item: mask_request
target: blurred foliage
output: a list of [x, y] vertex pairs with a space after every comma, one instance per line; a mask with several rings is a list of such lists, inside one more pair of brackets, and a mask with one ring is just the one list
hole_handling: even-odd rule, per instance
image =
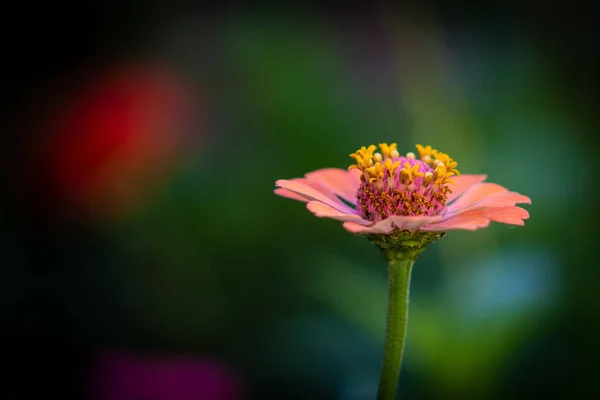
[[[163, 54], [202, 90], [211, 124], [195, 134], [203, 138], [180, 163], [176, 170], [130, 219], [98, 226], [100, 246], [86, 248], [77, 270], [64, 275], [57, 287], [72, 318], [63, 329], [76, 325], [92, 343], [215, 354], [239, 367], [259, 398], [274, 394], [288, 398], [364, 399], [376, 389], [385, 328], [386, 266], [379, 252], [365, 239], [346, 233], [337, 222], [317, 219], [299, 203], [272, 195], [275, 179], [298, 177], [311, 170], [327, 167], [347, 168], [348, 154], [363, 144], [398, 141], [399, 148], [411, 151], [415, 143], [431, 144], [454, 156], [462, 173], [487, 173], [488, 179], [533, 198], [525, 228], [496, 225], [478, 232], [453, 232], [426, 251], [416, 265], [413, 280], [407, 351], [399, 389], [401, 398], [498, 398], [535, 393], [564, 393], [570, 329], [590, 330], [581, 340], [596, 341], [598, 303], [585, 300], [595, 289], [592, 222], [597, 215], [595, 189], [585, 177], [594, 158], [581, 156], [584, 131], [569, 99], [562, 96], [554, 75], [548, 72], [552, 61], [532, 42], [513, 32], [485, 31], [485, 27], [466, 28], [449, 33], [433, 22], [410, 23], [410, 18], [389, 21], [382, 32], [361, 35], [362, 26], [333, 25], [316, 17], [307, 21], [238, 17], [223, 20], [206, 59], [186, 56], [197, 50], [189, 31], [170, 35], [157, 54]], [[590, 371], [570, 383], [584, 394], [596, 389]]]

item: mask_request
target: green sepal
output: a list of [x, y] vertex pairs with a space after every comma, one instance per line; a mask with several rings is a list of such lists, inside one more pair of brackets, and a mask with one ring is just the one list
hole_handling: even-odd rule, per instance
[[425, 248], [446, 234], [446, 232], [424, 232], [422, 231], [412, 232], [405, 230], [399, 230], [388, 234], [371, 234], [366, 236], [370, 241], [382, 250], [387, 261], [400, 261], [409, 259], [415, 261]]

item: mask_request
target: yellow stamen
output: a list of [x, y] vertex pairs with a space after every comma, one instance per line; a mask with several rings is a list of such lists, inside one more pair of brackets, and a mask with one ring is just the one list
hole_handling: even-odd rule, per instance
[[350, 166], [349, 169], [354, 168], [358, 168], [364, 171], [365, 169], [373, 166], [373, 153], [376, 149], [376, 145], [370, 145], [367, 149], [364, 145], [358, 150], [354, 153], [349, 156], [356, 160], [356, 165]]
[[438, 165], [435, 169], [433, 174], [433, 178], [434, 184], [438, 185], [442, 185], [445, 177], [446, 175], [446, 170], [445, 166], [441, 165]]
[[379, 146], [382, 156], [383, 154], [384, 159], [390, 157], [392, 152], [397, 151], [396, 149], [397, 145], [396, 143], [393, 143], [389, 145], [385, 143], [380, 143]]
[[419, 173], [420, 166], [421, 165], [417, 164], [413, 166], [413, 173], [412, 171], [413, 178], [422, 177], [424, 176], [424, 173], [420, 172]]
[[410, 175], [407, 169], [406, 168], [402, 168], [400, 171], [400, 181], [402, 184], [406, 184], [409, 180], [410, 179]]
[[[433, 168], [433, 172], [424, 173], [420, 171], [421, 164], [416, 164], [412, 167], [409, 162], [405, 162], [402, 168], [400, 161], [392, 162], [393, 159], [399, 158], [399, 154], [396, 143], [389, 144], [383, 143], [379, 143], [379, 152], [375, 152], [378, 146], [372, 145], [367, 147], [363, 146], [349, 156], [356, 162], [348, 168], [357, 168], [363, 172], [364, 179], [369, 182], [382, 181], [385, 176], [393, 177], [399, 169], [400, 181], [404, 184], [413, 184], [418, 177], [424, 177], [424, 185], [432, 184], [446, 187], [447, 184], [455, 183], [449, 178], [460, 174], [456, 168], [458, 164], [447, 154], [439, 151], [429, 146], [416, 145], [419, 155], [419, 159]], [[405, 157], [409, 160], [418, 159], [414, 152], [408, 152]]]
[[380, 162], [376, 162], [371, 168], [366, 169], [366, 171], [370, 177], [369, 182], [373, 182], [373, 181], [382, 179], [384, 174], [384, 170], [383, 166]]
[[400, 161], [392, 162], [392, 159], [388, 158], [385, 162], [384, 164], [390, 177], [394, 176], [395, 173], [397, 168], [400, 166]]
[[439, 152], [436, 157], [436, 160], [438, 160], [444, 164], [448, 171], [449, 172], [451, 172], [456, 175], [460, 175], [457, 169], [456, 171], [457, 163], [445, 153]]
[[418, 144], [417, 143], [416, 147], [419, 153], [419, 157], [422, 161], [424, 156], [431, 156], [435, 150], [430, 146], [423, 147], [422, 145]]
[[[436, 171], [439, 166], [444, 167], [443, 171], [443, 176], [439, 176], [434, 179], [435, 182], [442, 182], [439, 184], [454, 183], [447, 179], [451, 176], [460, 175], [459, 171], [456, 168], [458, 164], [447, 154], [434, 149], [430, 146], [423, 147], [423, 146], [417, 143], [416, 147], [419, 152], [421, 160], [431, 165]], [[438, 171], [438, 175], [442, 173], [441, 171]]]
[[428, 171], [429, 172], [426, 172], [424, 176], [423, 183], [424, 186], [428, 186], [433, 180], [433, 173]]
[[402, 171], [405, 171], [407, 178], [407, 182], [409, 183], [413, 183], [416, 178], [424, 176], [424, 173], [420, 172], [419, 173], [420, 164], [415, 164], [412, 168], [407, 160], [404, 164], [404, 167]]

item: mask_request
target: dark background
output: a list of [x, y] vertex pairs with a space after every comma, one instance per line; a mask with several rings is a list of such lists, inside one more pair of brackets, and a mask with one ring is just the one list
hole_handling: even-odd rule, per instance
[[[595, 172], [598, 119], [597, 13], [572, 3], [527, 2], [514, 7], [430, 2], [420, 7], [316, 10], [306, 7], [252, 12], [233, 5], [191, 8], [179, 2], [143, 4], [105, 2], [100, 5], [13, 5], [3, 25], [6, 127], [3, 134], [0, 227], [2, 315], [6, 391], [18, 399], [41, 395], [81, 399], [97, 349], [118, 348], [141, 354], [183, 354], [220, 359], [237, 372], [249, 398], [366, 399], [376, 388], [382, 351], [386, 293], [384, 260], [365, 239], [347, 234], [338, 223], [314, 218], [301, 204], [273, 196], [274, 181], [325, 167], [347, 168], [350, 153], [362, 145], [396, 141], [401, 152], [413, 150], [414, 143], [431, 144], [458, 160], [461, 173], [487, 173], [490, 180], [533, 198], [525, 228], [495, 225], [484, 231], [451, 233], [421, 257], [414, 273], [407, 353], [398, 392], [402, 398], [595, 398], [600, 392], [597, 382], [600, 316], [597, 295], [597, 179]], [[94, 199], [59, 190], [73, 183], [49, 179], [58, 161], [77, 152], [48, 121], [86, 93], [77, 90], [92, 82], [102, 87], [107, 72], [134, 63], [137, 71], [158, 66], [185, 87], [179, 95], [190, 105], [185, 132], [173, 146], [175, 156], [143, 159], [137, 166], [142, 172], [124, 183], [136, 194], [125, 212], [114, 212], [113, 196], [122, 164], [117, 163]], [[82, 122], [81, 137], [95, 141]], [[111, 151], [100, 162], [111, 163]]]

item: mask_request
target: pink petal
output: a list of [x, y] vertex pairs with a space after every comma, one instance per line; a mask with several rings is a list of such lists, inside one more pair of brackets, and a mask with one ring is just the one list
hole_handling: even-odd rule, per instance
[[420, 217], [416, 216], [402, 216], [394, 215], [389, 217], [393, 222], [395, 226], [401, 230], [407, 230], [413, 232], [419, 230], [423, 226], [429, 223], [440, 220], [443, 217], [437, 216], [424, 216]]
[[293, 192], [287, 189], [283, 188], [275, 188], [274, 193], [280, 196], [295, 200], [304, 202], [308, 202], [309, 200], [308, 199]]
[[350, 221], [362, 225], [371, 225], [374, 223], [372, 221], [364, 220], [360, 216], [356, 214], [356, 210], [352, 213], [344, 213], [337, 210], [321, 202], [317, 201], [311, 201], [307, 204], [307, 208], [312, 212], [318, 217], [325, 218], [329, 218], [342, 221]]
[[359, 234], [386, 234], [392, 232], [393, 228], [393, 221], [389, 218], [384, 220], [379, 221], [369, 227], [360, 225], [353, 222], [344, 222], [343, 227], [347, 230], [352, 233]]
[[480, 183], [469, 186], [466, 191], [451, 204], [448, 208], [452, 207], [453, 210], [459, 210], [469, 206], [490, 195], [494, 193], [507, 192], [509, 190], [495, 183]]
[[356, 181], [357, 189], [360, 185], [360, 179], [363, 173], [362, 172], [362, 171], [356, 168], [354, 168], [347, 171], [348, 173], [351, 177], [353, 179]]
[[529, 213], [525, 210], [519, 207], [512, 206], [510, 207], [505, 207], [489, 208], [485, 210], [489, 218], [493, 221], [507, 224], [518, 225], [524, 225], [524, 219], [529, 219]]
[[[288, 181], [303, 183], [301, 184], [307, 185], [320, 192], [334, 201], [339, 201], [336, 195], [328, 188], [323, 186], [317, 182], [311, 181], [306, 178], [293, 178]], [[274, 193], [288, 198], [304, 202], [310, 201], [311, 199], [287, 189], [283, 188], [276, 188]]]
[[439, 223], [432, 223], [427, 225], [422, 228], [423, 231], [445, 231], [457, 229], [470, 230], [487, 227], [491, 221], [499, 222], [508, 224], [519, 225], [524, 225], [523, 219], [529, 218], [529, 213], [520, 207], [512, 206], [506, 207], [499, 207], [475, 209], [459, 213]]
[[439, 223], [433, 223], [425, 225], [421, 230], [426, 231], [435, 231], [437, 232], [457, 229], [468, 230], [475, 230], [479, 228], [487, 227], [489, 225], [490, 221], [489, 217], [485, 210], [472, 210], [459, 214]]
[[471, 175], [467, 174], [465, 175], [455, 176], [451, 178], [455, 183], [454, 185], [450, 185], [450, 189], [453, 191], [447, 196], [447, 202], [449, 203], [467, 190], [471, 186], [478, 183], [482, 182], [488, 177], [485, 175]]
[[360, 181], [357, 179], [346, 170], [334, 168], [327, 168], [311, 172], [305, 175], [307, 179], [318, 182], [325, 186], [329, 187], [335, 194], [343, 198], [352, 204], [356, 204], [356, 194], [360, 185]]
[[317, 182], [311, 181], [305, 178], [297, 178], [290, 180], [280, 180], [276, 181], [276, 185], [291, 191], [308, 200], [317, 200], [330, 206], [343, 213], [353, 213], [354, 209], [346, 205], [338, 198], [335, 195], [328, 187], [325, 187]]
[[366, 234], [386, 234], [391, 232], [395, 227], [401, 230], [407, 230], [413, 232], [417, 231], [423, 226], [434, 221], [440, 220], [441, 216], [411, 217], [413, 216], [391, 216], [384, 220], [376, 222], [376, 223], [370, 226], [356, 226], [358, 225], [350, 222], [345, 223], [344, 226], [347, 230], [353, 233]]
[[460, 204], [456, 205], [459, 203], [460, 199], [449, 206], [446, 212], [446, 215], [457, 214], [472, 209], [477, 209], [495, 207], [502, 207], [513, 206], [519, 203], [525, 203], [530, 204], [531, 202], [530, 198], [515, 192], [497, 192], [482, 198], [478, 201], [465, 207], [459, 208]]

